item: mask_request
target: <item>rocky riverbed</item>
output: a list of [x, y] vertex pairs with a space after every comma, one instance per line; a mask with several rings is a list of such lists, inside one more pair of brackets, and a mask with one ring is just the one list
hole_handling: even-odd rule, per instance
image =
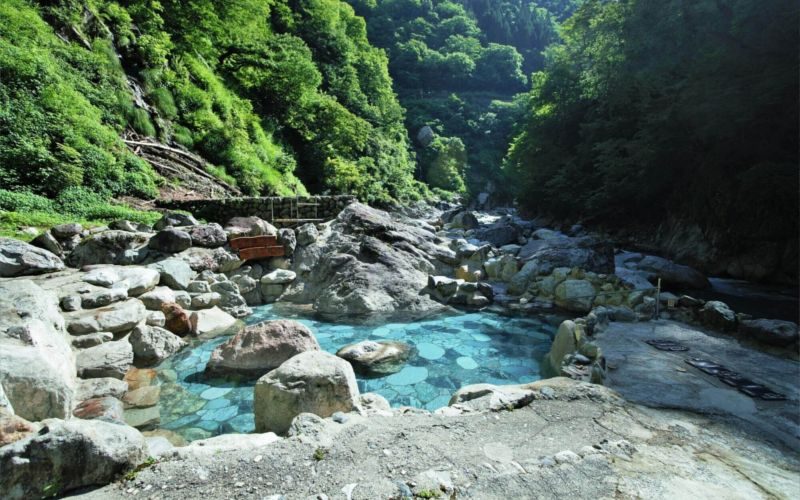
[[[711, 282], [696, 270], [654, 255], [626, 252], [577, 226], [561, 232], [518, 217], [512, 209], [479, 214], [456, 207], [417, 206], [386, 212], [355, 202], [328, 223], [280, 229], [245, 213], [224, 225], [204, 224], [185, 213], [167, 213], [153, 228], [122, 221], [88, 231], [75, 224], [53, 227], [29, 244], [0, 238], [0, 493], [9, 498], [49, 495], [121, 481], [92, 494], [99, 498], [137, 494], [169, 499], [206, 495], [251, 497], [324, 495], [363, 498], [439, 495], [484, 498], [572, 495], [673, 496], [689, 491], [710, 496], [785, 496], [797, 482], [797, 388], [780, 382], [798, 374], [796, 323], [736, 313], [726, 303], [668, 292], [707, 288]], [[456, 308], [518, 316], [553, 311], [575, 317], [560, 324], [542, 370], [546, 375], [566, 377], [516, 386], [474, 386], [454, 392], [449, 405], [433, 411], [392, 407], [379, 395], [359, 391], [353, 370], [401, 371], [411, 352], [401, 345], [357, 344], [337, 356], [321, 351], [313, 333], [292, 320], [244, 326], [255, 305], [275, 303], [326, 319], [379, 323], [431, 318]], [[207, 370], [212, 377], [257, 377], [252, 403], [257, 434], [198, 435], [192, 443], [160, 427], [161, 408], [179, 399], [165, 393], [153, 367], [202, 340], [223, 336]], [[645, 340], [672, 341], [754, 380], [784, 399], [762, 403], [740, 379], [736, 390], [713, 384], [677, 354], [646, 344]], [[275, 236], [285, 256], [243, 262], [229, 239], [261, 235]], [[154, 461], [158, 464], [122, 480], [120, 475]], [[644, 409], [601, 387], [605, 383], [633, 402], [661, 409]], [[576, 491], [568, 478], [576, 473], [588, 478]], [[663, 408], [680, 408], [694, 413], [676, 413]], [[674, 323], [653, 323], [656, 316]]]

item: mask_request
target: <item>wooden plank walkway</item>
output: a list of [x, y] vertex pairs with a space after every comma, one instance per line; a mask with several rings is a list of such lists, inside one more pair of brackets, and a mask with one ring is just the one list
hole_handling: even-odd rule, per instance
[[284, 256], [285, 252], [284, 246], [279, 244], [276, 236], [257, 236], [253, 237], [244, 237], [232, 239], [229, 243], [232, 249], [237, 250], [239, 255], [240, 259], [245, 261], [262, 259], [264, 258]]

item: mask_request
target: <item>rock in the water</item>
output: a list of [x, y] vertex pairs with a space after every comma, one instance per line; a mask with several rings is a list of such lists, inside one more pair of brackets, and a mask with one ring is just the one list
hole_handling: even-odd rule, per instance
[[161, 385], [150, 385], [148, 386], [142, 387], [126, 393], [123, 398], [123, 402], [126, 408], [148, 408], [157, 405], [160, 399]]
[[192, 245], [207, 248], [215, 248], [223, 246], [227, 243], [227, 234], [219, 224], [215, 223], [203, 225], [196, 225], [187, 229], [192, 241]]
[[379, 375], [396, 373], [402, 369], [411, 354], [412, 348], [407, 344], [395, 341], [369, 341], [369, 340], [347, 345], [338, 350], [336, 355], [348, 361], [358, 373]]
[[87, 265], [104, 264], [130, 265], [140, 262], [146, 254], [146, 248], [150, 235], [146, 233], [134, 233], [117, 230], [109, 230], [93, 234], [83, 239], [70, 254], [66, 262], [71, 266], [80, 268]]
[[554, 339], [551, 349], [547, 356], [550, 367], [558, 374], [564, 358], [576, 351], [577, 351], [583, 339], [583, 331], [581, 326], [570, 320], [566, 320], [561, 323]]
[[156, 251], [170, 254], [182, 252], [192, 246], [192, 239], [188, 232], [175, 228], [169, 227], [158, 232], [150, 239], [149, 248]]
[[332, 316], [385, 315], [419, 316], [444, 309], [442, 305], [421, 292], [426, 286], [429, 274], [436, 274], [437, 265], [442, 265], [443, 259], [451, 261], [455, 258], [452, 250], [438, 245], [434, 234], [381, 211], [358, 203], [352, 203], [342, 210], [335, 220], [323, 226], [323, 231], [313, 243], [302, 246], [303, 225], [298, 232], [299, 245], [293, 256], [296, 280], [289, 285], [281, 298], [289, 302], [311, 303], [318, 313]]
[[736, 330], [737, 321], [735, 313], [724, 303], [720, 301], [708, 301], [699, 312], [700, 318], [704, 325], [717, 329], [730, 332]]
[[311, 330], [294, 320], [274, 320], [251, 325], [214, 350], [207, 364], [206, 371], [213, 373], [234, 373], [260, 376], [276, 368], [289, 359], [302, 352], [321, 349]]
[[133, 330], [129, 338], [137, 364], [140, 361], [144, 363], [157, 363], [167, 358], [186, 346], [186, 342], [176, 335], [164, 328], [139, 325]]
[[159, 231], [168, 227], [179, 226], [193, 226], [198, 225], [198, 221], [190, 214], [184, 214], [177, 212], [170, 212], [165, 214], [161, 219], [154, 224], [153, 228], [157, 231]]
[[160, 272], [160, 284], [164, 285], [176, 290], [185, 290], [188, 285], [197, 275], [187, 262], [177, 258], [170, 258], [150, 265], [149, 267]]
[[584, 313], [591, 311], [593, 302], [596, 295], [595, 290], [590, 281], [584, 280], [567, 279], [555, 287], [555, 302], [557, 306], [570, 311]]
[[79, 377], [84, 378], [110, 377], [119, 379], [123, 378], [133, 362], [134, 356], [132, 347], [127, 337], [120, 340], [109, 342], [79, 352], [76, 359], [76, 365]]
[[259, 379], [255, 387], [254, 411], [256, 432], [275, 432], [281, 435], [289, 430], [292, 420], [299, 414], [308, 412], [327, 418], [337, 411], [348, 412], [356, 410], [359, 393], [354, 373], [351, 365], [342, 359], [322, 351], [306, 351], [288, 360], [279, 367]]
[[122, 403], [118, 398], [108, 396], [89, 399], [83, 401], [73, 410], [73, 415], [78, 418], [86, 420], [100, 420], [112, 423], [124, 424], [123, 411], [124, 411]]
[[74, 358], [59, 310], [57, 296], [52, 292], [46, 291], [28, 280], [14, 280], [0, 283], [0, 381], [7, 400], [17, 415], [32, 421], [48, 418], [65, 418], [69, 416], [73, 405], [76, 384]]
[[7, 499], [39, 498], [57, 495], [80, 487], [108, 484], [120, 474], [144, 461], [147, 451], [144, 437], [132, 427], [100, 421], [89, 421], [78, 419], [72, 419], [67, 421], [51, 420], [37, 433], [0, 449], [0, 490]]
[[115, 333], [129, 331], [146, 318], [146, 310], [142, 302], [137, 299], [128, 300], [97, 309], [84, 310], [66, 314], [67, 328], [70, 333], [76, 335], [105, 331]]
[[0, 277], [11, 277], [40, 274], [64, 269], [64, 264], [58, 256], [44, 249], [10, 238], [0, 238]]
[[274, 236], [278, 233], [277, 229], [269, 223], [257, 217], [253, 216], [251, 217], [236, 217], [229, 220], [226, 225], [224, 231], [229, 234], [231, 238], [268, 235]]
[[781, 347], [790, 346], [798, 341], [798, 325], [794, 322], [769, 319], [754, 319], [741, 321], [739, 325], [739, 332], [746, 338], [767, 344]]
[[192, 312], [191, 317], [191, 323], [192, 333], [198, 336], [210, 337], [220, 334], [230, 334], [237, 326], [241, 324], [238, 320], [218, 307]]
[[655, 256], [646, 256], [635, 265], [640, 270], [647, 272], [653, 276], [652, 281], [656, 278], [661, 278], [664, 284], [678, 288], [701, 289], [709, 288], [710, 284], [707, 278], [700, 272], [688, 266], [680, 265], [666, 259]]

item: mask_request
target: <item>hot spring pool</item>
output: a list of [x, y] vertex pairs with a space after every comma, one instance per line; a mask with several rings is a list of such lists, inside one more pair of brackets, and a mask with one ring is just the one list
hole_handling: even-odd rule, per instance
[[[277, 315], [269, 305], [255, 308], [247, 323], [251, 324], [266, 320], [292, 317], [313, 330], [323, 350], [334, 353], [344, 345], [368, 339], [374, 340], [391, 339], [413, 344], [417, 350], [401, 372], [378, 378], [358, 378], [359, 391], [380, 393], [394, 406], [412, 406], [433, 410], [446, 405], [454, 391], [465, 385], [477, 383], [509, 384], [530, 382], [540, 378], [540, 362], [549, 350], [559, 318], [508, 317], [486, 312], [460, 314], [409, 323], [394, 323], [370, 326], [330, 323], [285, 314]], [[220, 434], [234, 432], [245, 433], [254, 431], [253, 390], [255, 380], [239, 381], [205, 377], [204, 369], [212, 351], [230, 337], [226, 336], [194, 344], [166, 361], [157, 368], [161, 385], [161, 428], [175, 431], [188, 440], [201, 439]]]

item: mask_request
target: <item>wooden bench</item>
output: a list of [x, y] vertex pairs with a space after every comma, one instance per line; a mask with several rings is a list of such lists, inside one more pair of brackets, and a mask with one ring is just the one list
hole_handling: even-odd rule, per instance
[[283, 256], [285, 255], [285, 250], [284, 246], [279, 244], [276, 236], [256, 236], [252, 237], [243, 237], [231, 239], [229, 243], [232, 249], [237, 250], [240, 259], [244, 261]]

